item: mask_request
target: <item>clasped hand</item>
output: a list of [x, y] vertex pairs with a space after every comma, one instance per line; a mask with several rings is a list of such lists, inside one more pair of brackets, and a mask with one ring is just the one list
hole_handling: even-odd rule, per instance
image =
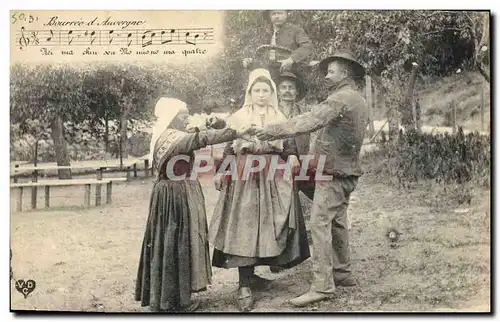
[[264, 129], [260, 127], [258, 127], [254, 124], [253, 124], [249, 126], [243, 126], [236, 130], [237, 134], [238, 137], [248, 141], [254, 142], [255, 143], [257, 139], [262, 141], [266, 141], [272, 139], [273, 137], [267, 133], [266, 133]]

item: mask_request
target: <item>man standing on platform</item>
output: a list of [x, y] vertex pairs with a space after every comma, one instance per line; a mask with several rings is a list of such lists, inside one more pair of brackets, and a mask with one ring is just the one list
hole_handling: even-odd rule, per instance
[[[280, 72], [288, 71], [292, 71], [299, 63], [304, 62], [311, 57], [314, 47], [313, 43], [303, 29], [299, 26], [288, 22], [288, 11], [284, 10], [265, 10], [263, 13], [265, 20], [270, 22], [272, 26], [268, 36], [269, 44], [287, 49], [287, 53], [286, 51], [270, 49], [268, 59], [270, 66], [259, 66], [268, 69], [271, 73], [273, 80], [277, 81]], [[258, 67], [253, 64], [253, 58], [244, 58], [243, 63], [244, 67], [251, 69]]]

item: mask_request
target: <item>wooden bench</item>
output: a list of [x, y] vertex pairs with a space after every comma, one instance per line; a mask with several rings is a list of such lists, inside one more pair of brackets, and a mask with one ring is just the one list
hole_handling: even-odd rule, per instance
[[[144, 163], [144, 165], [145, 177], [149, 177], [149, 168], [151, 160], [150, 159], [149, 154], [143, 156], [138, 158], [137, 160], [139, 161], [143, 161]], [[154, 169], [155, 168], [151, 167], [151, 174], [153, 177], [154, 173]], [[136, 167], [136, 165], [133, 166]], [[136, 177], [136, 172], [135, 175]]]
[[106, 169], [125, 169], [127, 179], [130, 179], [130, 172], [133, 171], [135, 177], [137, 177], [137, 167], [138, 159], [126, 159], [120, 164], [119, 160], [88, 161], [76, 162], [68, 166], [58, 166], [57, 163], [43, 163], [36, 166], [32, 165], [24, 166], [11, 166], [10, 176], [16, 184], [19, 177], [27, 174], [31, 172], [32, 176], [32, 181], [36, 183], [39, 173], [39, 172], [48, 171], [55, 171], [63, 169], [77, 170], [88, 169], [93, 169], [96, 171], [97, 179], [102, 179], [103, 173]]
[[[110, 205], [112, 198], [112, 182], [120, 182], [127, 181], [127, 178], [109, 178], [101, 180], [91, 179], [82, 179], [60, 180], [44, 180], [36, 182], [14, 183], [10, 183], [10, 188], [19, 188], [19, 198], [18, 196], [16, 211], [22, 211], [23, 188], [29, 187], [35, 190], [39, 187], [45, 187], [45, 207], [50, 208], [50, 187], [57, 186], [66, 186], [85, 185], [85, 193], [84, 200], [86, 208], [90, 206], [90, 199], [91, 185], [96, 185], [96, 192], [95, 196], [96, 200], [96, 206], [101, 205], [101, 188], [104, 183], [107, 187], [106, 192], [107, 197], [105, 202]], [[36, 193], [32, 199], [32, 209], [36, 209], [37, 206]]]

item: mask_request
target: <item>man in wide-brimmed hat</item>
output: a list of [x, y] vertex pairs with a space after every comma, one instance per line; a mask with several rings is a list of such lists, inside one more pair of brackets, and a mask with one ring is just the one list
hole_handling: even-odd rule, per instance
[[367, 108], [365, 99], [353, 80], [366, 75], [363, 67], [349, 51], [342, 51], [322, 60], [319, 65], [320, 70], [325, 76], [325, 80], [330, 89], [330, 94], [326, 100], [312, 107], [311, 111], [297, 116], [283, 122], [271, 124], [254, 132], [260, 140], [273, 140], [296, 136], [317, 131], [315, 137], [311, 142], [310, 153], [315, 158], [308, 164], [315, 169], [319, 159], [325, 158], [322, 175], [329, 176], [328, 180], [315, 181], [314, 199], [309, 227], [311, 231], [313, 246], [312, 260], [313, 264], [313, 281], [309, 292], [290, 301], [294, 306], [301, 306], [330, 298], [337, 286], [352, 286], [356, 284], [351, 274], [349, 242], [347, 223], [347, 209], [350, 195], [354, 190], [363, 171], [360, 166], [359, 157], [367, 122]]
[[[296, 116], [306, 112], [306, 108], [305, 104], [301, 103], [306, 94], [306, 87], [303, 81], [296, 75], [290, 72], [285, 72], [280, 74], [277, 83], [277, 87], [279, 102], [279, 107], [282, 113], [288, 118]], [[287, 139], [285, 144], [291, 147], [288, 151], [294, 151], [297, 153], [288, 156], [294, 171], [294, 175], [298, 175], [300, 170], [301, 163], [300, 158], [301, 155], [307, 155], [309, 150], [310, 138], [310, 134], [305, 134]], [[311, 200], [313, 199], [314, 191], [314, 182], [306, 181], [302, 182], [297, 182], [297, 188], [301, 191]], [[276, 273], [282, 270], [280, 267], [274, 266], [270, 266], [271, 271]]]
[[304, 108], [303, 104], [298, 105], [300, 101], [305, 97], [306, 93], [306, 88], [304, 83], [298, 76], [293, 73], [289, 72], [281, 73], [277, 81], [278, 88], [279, 106], [282, 112], [288, 117], [292, 117], [304, 113]]
[[[267, 37], [268, 41], [267, 44], [280, 47], [276, 50], [272, 49], [268, 51], [269, 61], [274, 61], [280, 63], [280, 72], [291, 71], [294, 65], [307, 60], [312, 54], [314, 47], [310, 39], [305, 32], [303, 28], [287, 21], [288, 19], [288, 10], [265, 10], [263, 13], [265, 20], [270, 22], [272, 26]], [[252, 58], [245, 58], [243, 62], [245, 66], [251, 66]], [[283, 47], [283, 50], [278, 49]], [[250, 68], [255, 68], [255, 65]]]

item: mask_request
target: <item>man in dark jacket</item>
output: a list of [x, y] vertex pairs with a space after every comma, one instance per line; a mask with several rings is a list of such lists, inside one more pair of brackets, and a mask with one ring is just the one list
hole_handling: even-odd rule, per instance
[[[306, 112], [307, 108], [301, 102], [306, 94], [306, 88], [302, 80], [292, 73], [288, 72], [284, 72], [280, 76], [278, 80], [277, 86], [279, 102], [279, 109], [288, 119]], [[299, 175], [301, 165], [300, 158], [301, 155], [309, 155], [310, 135], [308, 134], [298, 136], [286, 139], [286, 143], [292, 147], [290, 150], [296, 150], [296, 154], [289, 157], [289, 162], [292, 162], [292, 166], [294, 171], [294, 175]], [[314, 180], [297, 181], [297, 188], [301, 191], [312, 201], [314, 196]], [[277, 266], [271, 266], [270, 270], [275, 273], [284, 270]]]
[[347, 224], [347, 209], [350, 195], [354, 190], [360, 177], [363, 173], [360, 166], [359, 157], [367, 122], [367, 108], [365, 99], [356, 86], [354, 79], [365, 75], [364, 69], [349, 52], [340, 52], [321, 61], [318, 68], [326, 75], [326, 81], [332, 88], [326, 100], [312, 107], [311, 111], [277, 124], [271, 124], [261, 129], [255, 129], [255, 135], [262, 140], [282, 139], [317, 131], [317, 135], [311, 143], [312, 167], [316, 167], [318, 160], [324, 158], [324, 164], [321, 175], [329, 176], [328, 180], [316, 181], [310, 224], [313, 246], [313, 280], [310, 291], [290, 301], [294, 306], [302, 306], [315, 302], [330, 298], [336, 286], [353, 286], [355, 282], [351, 274], [349, 242]]
[[[295, 117], [308, 111], [304, 103], [300, 103], [306, 94], [306, 88], [302, 80], [292, 73], [288, 72], [284, 72], [279, 77], [277, 85], [279, 101], [279, 107], [282, 113], [288, 118]], [[309, 155], [310, 138], [310, 134], [308, 133], [302, 135], [293, 137], [288, 139], [287, 142], [292, 145], [298, 151], [296, 156], [300, 161], [300, 155]], [[314, 195], [314, 182], [310, 182], [300, 181], [298, 185], [299, 190], [303, 192], [308, 198], [312, 200]]]
[[[310, 39], [305, 32], [303, 28], [287, 21], [289, 13], [285, 10], [267, 10], [263, 12], [265, 20], [269, 21], [272, 26], [267, 36], [268, 44], [285, 48], [290, 52], [279, 50], [269, 50], [269, 61], [279, 63], [280, 67], [278, 71], [273, 73], [273, 78], [276, 82], [277, 73], [287, 71], [291, 71], [298, 64], [306, 61], [311, 57], [314, 47]], [[245, 58], [243, 61], [244, 66], [251, 68], [255, 68], [251, 58]]]

